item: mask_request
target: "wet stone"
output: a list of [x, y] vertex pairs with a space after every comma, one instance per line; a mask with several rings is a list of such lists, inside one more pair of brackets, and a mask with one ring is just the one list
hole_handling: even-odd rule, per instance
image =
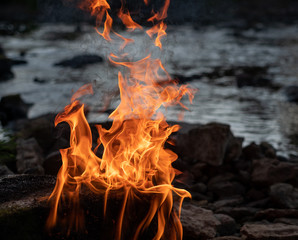
[[79, 55], [69, 59], [66, 59], [54, 64], [54, 66], [66, 67], [75, 68], [73, 69], [80, 68], [81, 68], [87, 65], [92, 64], [99, 63], [103, 62], [103, 58], [101, 56], [95, 55], [89, 54], [91, 55], [84, 54], [86, 55]]

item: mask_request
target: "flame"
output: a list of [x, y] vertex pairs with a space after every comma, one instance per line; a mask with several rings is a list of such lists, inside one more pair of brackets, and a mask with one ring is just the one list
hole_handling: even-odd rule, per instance
[[142, 29], [142, 27], [140, 25], [133, 21], [131, 17], [129, 12], [127, 12], [125, 13], [123, 5], [123, 4], [122, 2], [122, 6], [118, 14], [118, 16], [122, 21], [125, 26], [132, 31], [138, 28], [138, 29]]
[[[170, 239], [182, 239], [182, 226], [178, 215], [173, 209], [173, 192], [180, 197], [180, 208], [185, 197], [191, 197], [190, 193], [183, 189], [175, 188], [172, 184], [174, 177], [181, 173], [172, 167], [172, 163], [177, 159], [177, 155], [164, 147], [170, 134], [179, 130], [179, 125], [170, 126], [159, 108], [178, 104], [183, 108], [188, 109], [180, 101], [186, 94], [191, 102], [195, 91], [186, 85], [179, 86], [177, 82], [173, 80], [165, 69], [160, 59], [154, 59], [149, 55], [135, 62], [130, 62], [121, 60], [128, 54], [118, 55], [110, 53], [109, 60], [113, 65], [125, 67], [126, 71], [118, 73], [118, 81], [121, 103], [109, 117], [114, 120], [110, 129], [105, 129], [100, 125], [95, 126], [98, 132], [97, 146], [93, 149], [91, 130], [84, 114], [84, 106], [77, 99], [86, 94], [94, 94], [90, 84], [82, 86], [71, 98], [71, 103], [55, 118], [55, 126], [65, 121], [70, 127], [70, 147], [60, 150], [63, 164], [57, 176], [56, 186], [49, 198], [52, 208], [46, 225], [51, 228], [56, 225], [58, 220], [58, 211], [65, 200], [73, 207], [73, 211], [68, 222], [69, 229], [83, 227], [83, 213], [80, 207], [80, 191], [84, 185], [96, 194], [104, 195], [104, 213], [108, 212], [108, 202], [110, 193], [114, 191], [123, 192], [123, 202], [116, 225], [115, 239], [121, 239], [122, 227], [126, 219], [127, 213], [135, 200], [140, 198], [139, 194], [152, 196], [149, 210], [137, 227], [132, 239], [138, 239], [140, 235], [151, 223], [154, 217], [157, 217], [158, 226], [154, 239], [159, 239], [163, 237], [169, 216], [174, 218], [173, 223], [176, 230], [171, 233]], [[98, 13], [97, 21], [101, 21], [106, 14], [103, 33], [98, 33], [110, 42], [113, 21], [108, 12], [111, 6], [104, 0], [94, 0], [89, 2], [92, 14]], [[166, 26], [162, 21], [166, 16], [170, 0], [166, 0], [165, 4], [159, 13], [155, 14], [151, 19], [161, 21], [149, 31], [149, 37], [158, 34], [154, 44], [161, 48], [160, 38], [165, 35]], [[123, 4], [118, 16], [130, 31], [142, 27], [132, 20], [128, 11], [124, 13]], [[102, 145], [104, 149], [102, 156], [97, 156], [97, 150]], [[134, 41], [125, 38], [113, 31], [119, 37], [124, 40], [124, 44]]]

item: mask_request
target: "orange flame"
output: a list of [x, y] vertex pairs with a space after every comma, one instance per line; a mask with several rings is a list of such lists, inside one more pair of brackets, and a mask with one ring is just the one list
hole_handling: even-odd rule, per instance
[[138, 29], [142, 29], [142, 27], [140, 25], [133, 21], [129, 12], [125, 13], [124, 10], [123, 4], [118, 14], [118, 16], [122, 21], [125, 26], [132, 31], [138, 28]]
[[[124, 193], [122, 206], [116, 226], [116, 239], [121, 239], [122, 225], [126, 218], [125, 212], [127, 212], [135, 199], [139, 198], [136, 194], [152, 195], [151, 205], [147, 214], [139, 224], [132, 239], [137, 239], [140, 235], [151, 223], [156, 215], [158, 223], [157, 230], [154, 239], [160, 239], [164, 234], [166, 224], [170, 215], [174, 218], [174, 228], [178, 230], [173, 232], [169, 239], [182, 239], [182, 226], [178, 216], [173, 209], [173, 192], [180, 197], [180, 207], [185, 197], [192, 197], [186, 190], [176, 188], [172, 185], [175, 175], [181, 173], [172, 167], [172, 163], [177, 159], [177, 155], [164, 147], [170, 134], [179, 130], [179, 125], [169, 126], [159, 108], [178, 104], [182, 107], [187, 108], [181, 102], [182, 97], [188, 94], [189, 102], [193, 100], [194, 90], [185, 85], [179, 86], [176, 81], [172, 80], [159, 59], [153, 59], [150, 55], [136, 62], [130, 62], [122, 61], [121, 57], [111, 53], [109, 59], [112, 64], [127, 68], [126, 74], [118, 72], [118, 81], [121, 102], [114, 112], [109, 116], [114, 122], [108, 131], [100, 125], [95, 126], [99, 135], [96, 148], [92, 149], [92, 136], [90, 128], [84, 114], [84, 106], [76, 99], [85, 94], [94, 94], [90, 84], [82, 87], [73, 95], [70, 105], [66, 106], [63, 112], [56, 116], [55, 126], [62, 122], [67, 122], [71, 128], [70, 141], [70, 147], [60, 150], [63, 164], [57, 176], [56, 186], [49, 198], [52, 204], [52, 209], [47, 223], [48, 227], [53, 227], [58, 221], [57, 211], [66, 198], [74, 208], [73, 215], [69, 221], [69, 228], [75, 227], [79, 229], [83, 224], [83, 214], [79, 207], [80, 191], [83, 185], [87, 186], [93, 193], [105, 195], [104, 212], [106, 214], [109, 195], [111, 191], [120, 191]], [[110, 35], [113, 20], [108, 13], [109, 5], [105, 0], [92, 1], [91, 7], [92, 11], [98, 11], [100, 21], [105, 13], [106, 19], [103, 33], [98, 33], [107, 40], [111, 40]], [[166, 25], [161, 21], [148, 32], [149, 36], [158, 35], [154, 43], [161, 48], [160, 38], [165, 35]], [[139, 25], [132, 21], [129, 12], [123, 14], [123, 6], [118, 15], [129, 30], [139, 28]], [[160, 13], [155, 14], [154, 19], [161, 20], [165, 18], [169, 3], [167, 0]], [[101, 157], [96, 155], [98, 149], [101, 144], [105, 148]], [[127, 43], [131, 41], [118, 34], [114, 33]]]

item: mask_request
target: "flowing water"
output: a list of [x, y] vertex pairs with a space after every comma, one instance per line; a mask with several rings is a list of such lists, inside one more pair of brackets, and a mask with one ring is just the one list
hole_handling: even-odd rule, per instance
[[[235, 135], [245, 137], [245, 143], [267, 141], [274, 145], [281, 155], [291, 155], [298, 156], [298, 146], [291, 142], [290, 135], [298, 135], [298, 105], [286, 101], [282, 87], [298, 84], [298, 26], [268, 28], [264, 30], [248, 30], [235, 35], [234, 30], [214, 28], [194, 29], [190, 26], [169, 26], [168, 35], [163, 41], [164, 51], [160, 52], [157, 48], [153, 49], [153, 56], [161, 58], [170, 74], [192, 77], [191, 85], [199, 90], [189, 111], [184, 112], [184, 121], [191, 123], [205, 123], [213, 121], [230, 124]], [[20, 36], [0, 36], [0, 43], [5, 50], [8, 57], [15, 58], [20, 58], [20, 53], [25, 53], [24, 58], [29, 64], [12, 67], [15, 77], [11, 80], [0, 83], [0, 97], [20, 92], [25, 101], [34, 104], [29, 111], [29, 117], [32, 118], [50, 112], [59, 112], [67, 105], [73, 92], [84, 84], [92, 82], [95, 89], [95, 95], [84, 99], [90, 110], [88, 117], [91, 122], [98, 122], [107, 120], [107, 114], [99, 112], [109, 101], [109, 108], [113, 109], [120, 103], [117, 88], [117, 73], [119, 69], [114, 67], [106, 60], [102, 63], [90, 65], [79, 69], [75, 69], [53, 66], [56, 62], [81, 54], [97, 54], [105, 58], [113, 49], [99, 37], [91, 26], [82, 26], [82, 33], [74, 33], [75, 26], [65, 25], [42, 25], [39, 29], [29, 34]], [[237, 88], [235, 77], [226, 75], [210, 79], [201, 73], [211, 72], [219, 68], [231, 69], [244, 66], [261, 67], [268, 69], [266, 74], [279, 89], [247, 87], [243, 88]], [[128, 46], [131, 54], [129, 59], [139, 59], [146, 56], [151, 45], [151, 41], [148, 36], [144, 42], [144, 32], [135, 32], [136, 44]], [[167, 119], [176, 120], [181, 111], [177, 106], [166, 110]]]

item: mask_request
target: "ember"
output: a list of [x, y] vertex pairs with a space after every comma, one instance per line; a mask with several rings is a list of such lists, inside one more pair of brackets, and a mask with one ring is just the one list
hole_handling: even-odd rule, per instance
[[[122, 199], [117, 221], [115, 225], [115, 239], [121, 239], [123, 228], [123, 224], [127, 219], [136, 201], [150, 198], [149, 207], [133, 234], [133, 239], [138, 239], [141, 233], [149, 227], [154, 218], [157, 218], [158, 225], [153, 239], [161, 239], [165, 232], [165, 227], [170, 218], [175, 230], [170, 234], [169, 239], [182, 239], [182, 226], [179, 219], [179, 215], [173, 208], [173, 192], [179, 197], [181, 206], [183, 199], [191, 195], [185, 190], [176, 188], [171, 184], [176, 174], [180, 174], [171, 165], [177, 158], [176, 154], [163, 147], [172, 132], [178, 131], [179, 125], [169, 126], [166, 121], [164, 115], [158, 110], [162, 107], [179, 104], [182, 108], [187, 108], [180, 101], [184, 95], [188, 95], [189, 101], [193, 99], [194, 90], [185, 85], [180, 86], [172, 80], [159, 59], [153, 59], [150, 54], [141, 60], [134, 62], [129, 62], [121, 60], [128, 55], [124, 53], [117, 55], [111, 52], [109, 59], [112, 64], [125, 67], [127, 71], [118, 73], [118, 80], [121, 102], [114, 112], [109, 116], [113, 121], [112, 127], [107, 130], [100, 125], [96, 126], [99, 136], [96, 149], [92, 149], [92, 137], [89, 125], [84, 114], [84, 106], [76, 99], [84, 95], [93, 93], [92, 86], [88, 84], [80, 88], [72, 97], [71, 104], [65, 107], [64, 111], [56, 116], [55, 125], [65, 121], [69, 124], [71, 131], [69, 148], [60, 150], [62, 157], [63, 164], [58, 174], [55, 188], [49, 198], [52, 208], [46, 225], [51, 228], [59, 223], [59, 210], [63, 204], [68, 203], [73, 212], [67, 222], [69, 231], [74, 228], [78, 230], [83, 227], [84, 215], [80, 206], [80, 195], [83, 185], [101, 197], [105, 197], [102, 205], [105, 216], [109, 210], [109, 202], [110, 196], [118, 192]], [[105, 17], [103, 32], [96, 30], [106, 41], [112, 41], [111, 33], [125, 41], [120, 50], [121, 52], [127, 44], [134, 41], [125, 38], [112, 30], [113, 18], [109, 15], [110, 5], [106, 0], [93, 0], [84, 3], [97, 18], [98, 29]], [[155, 13], [148, 21], [154, 23], [153, 27], [146, 32], [152, 39], [155, 35], [154, 45], [162, 49], [161, 38], [166, 35], [166, 25], [164, 21], [170, 1], [166, 0], [164, 5], [160, 11]], [[123, 1], [118, 16], [129, 31], [143, 28], [133, 20]], [[97, 149], [102, 144], [104, 148], [103, 156], [97, 156]]]

